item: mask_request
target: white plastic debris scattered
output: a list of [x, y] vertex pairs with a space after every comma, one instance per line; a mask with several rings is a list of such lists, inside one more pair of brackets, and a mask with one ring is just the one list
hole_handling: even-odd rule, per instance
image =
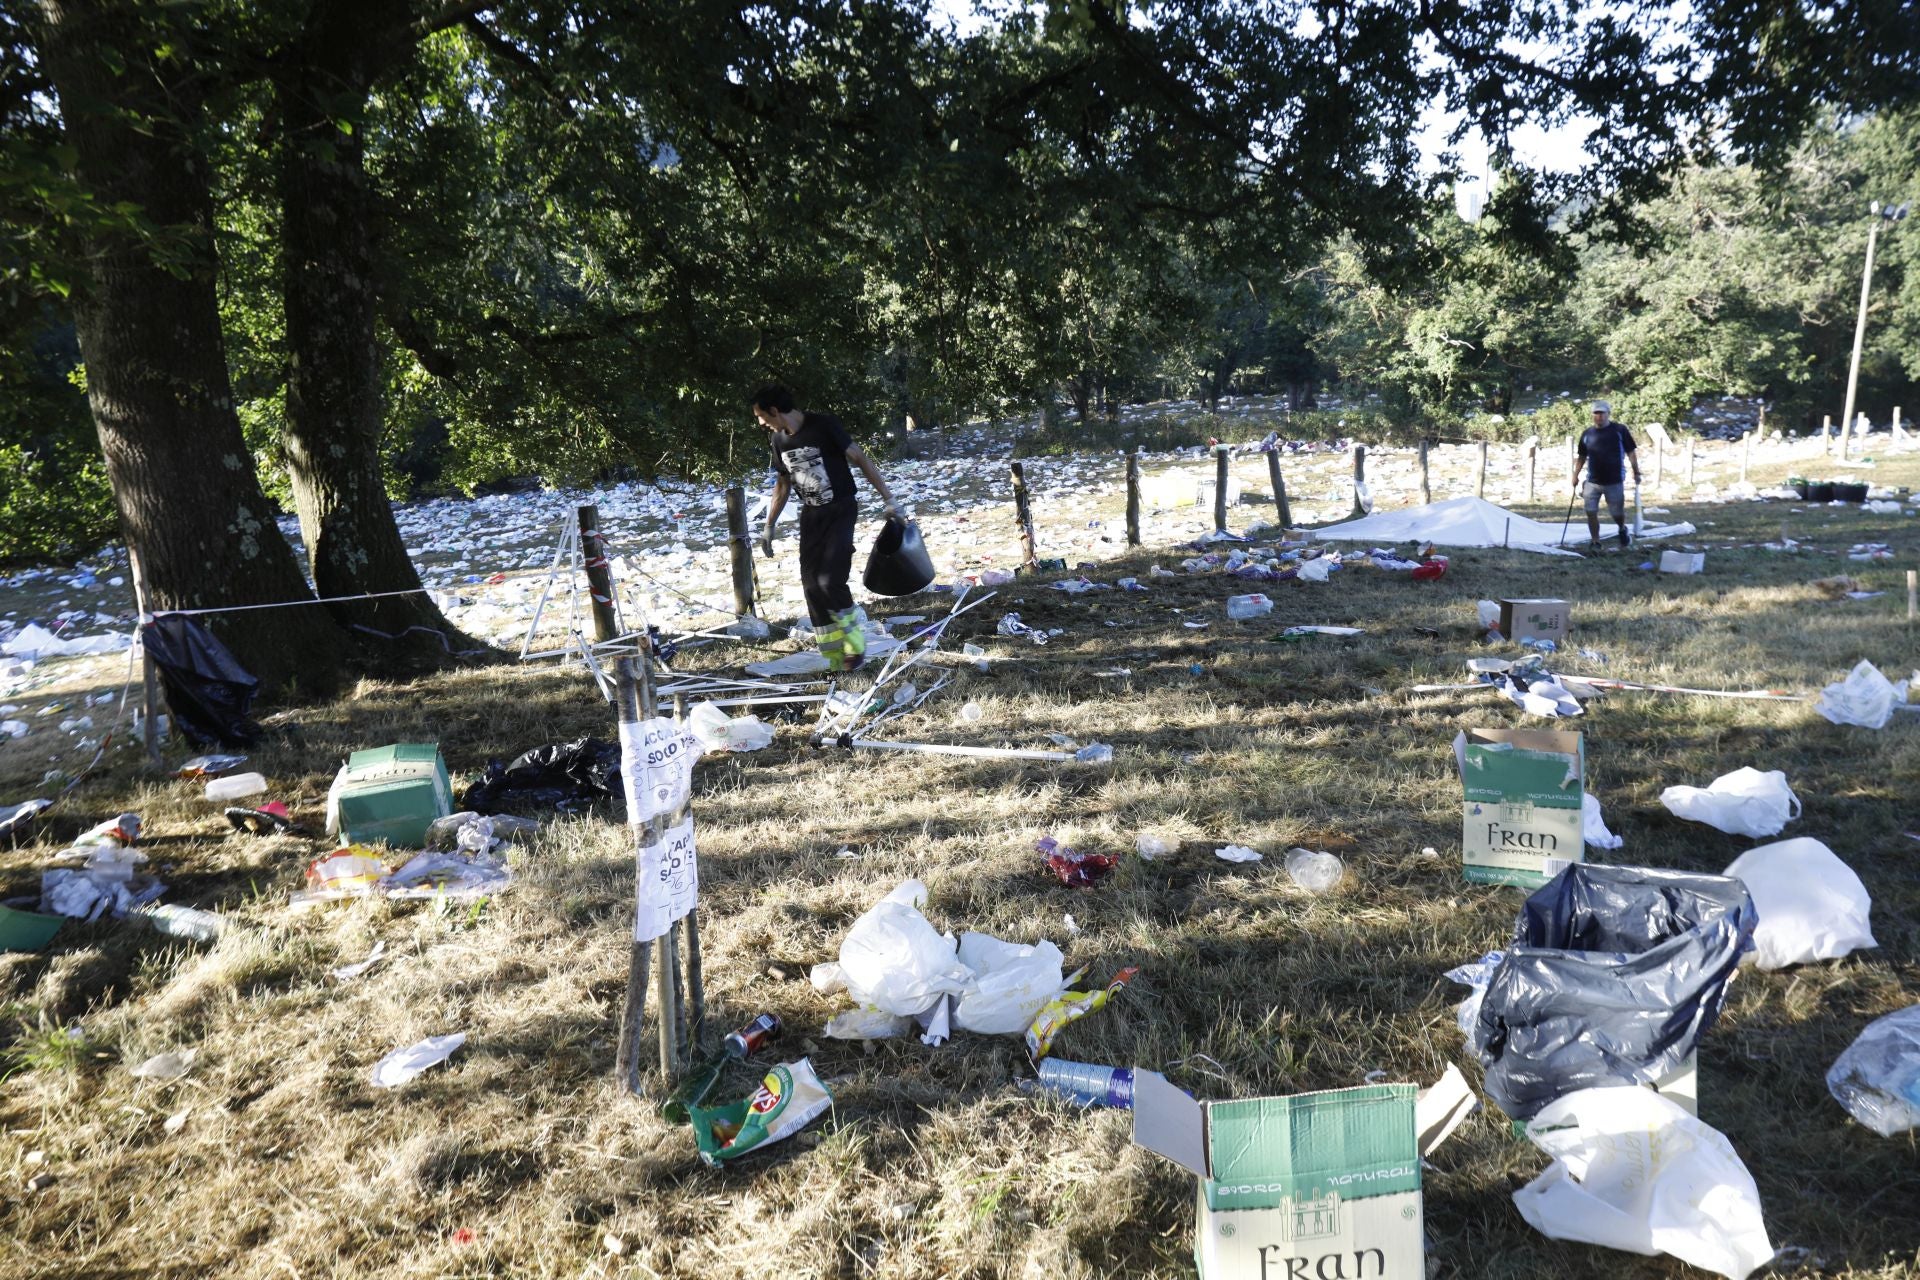
[[1801, 804], [1788, 785], [1783, 771], [1760, 772], [1748, 766], [1715, 779], [1707, 788], [1671, 786], [1661, 792], [1661, 803], [1676, 816], [1708, 825], [1727, 833], [1759, 838], [1778, 834], [1787, 822], [1800, 816]]
[[183, 1078], [189, 1071], [198, 1053], [197, 1049], [190, 1048], [183, 1050], [162, 1052], [148, 1058], [132, 1069], [131, 1074], [136, 1078], [161, 1082], [170, 1082]]
[[1886, 1138], [1920, 1126], [1920, 1004], [1887, 1015], [1869, 1024], [1855, 1041], [1838, 1058], [1825, 1076], [1829, 1091], [1861, 1124]]
[[1754, 1180], [1724, 1135], [1686, 1113], [1677, 1103], [1643, 1086], [1578, 1090], [1548, 1104], [1527, 1126], [1527, 1138], [1554, 1159], [1546, 1171], [1512, 1196], [1525, 1221], [1550, 1238], [1584, 1242], [1651, 1256], [1662, 1252], [1732, 1280], [1741, 1280], [1773, 1257]]
[[1341, 860], [1333, 854], [1296, 847], [1289, 851], [1285, 861], [1286, 870], [1296, 885], [1317, 896], [1330, 891], [1344, 875], [1345, 867]]
[[1263, 855], [1248, 847], [1230, 844], [1215, 850], [1215, 856], [1224, 861], [1235, 863], [1248, 863], [1262, 861]]
[[382, 960], [385, 955], [385, 941], [381, 940], [376, 942], [365, 960], [337, 967], [330, 971], [332, 977], [338, 981], [349, 981], [363, 975]]
[[1870, 926], [1871, 899], [1859, 876], [1820, 841], [1805, 836], [1753, 848], [1735, 860], [1724, 874], [1740, 879], [1749, 890], [1758, 916], [1752, 958], [1760, 969], [1770, 970], [1844, 956], [1856, 949], [1877, 947]]
[[1890, 683], [1870, 661], [1862, 660], [1844, 680], [1825, 687], [1816, 702], [1815, 710], [1832, 723], [1882, 729], [1892, 716], [1895, 705], [1907, 702], [1908, 682]]
[[1582, 804], [1583, 842], [1586, 847], [1612, 850], [1622, 847], [1623, 839], [1609, 831], [1605, 824], [1598, 798], [1589, 791], [1583, 795]]
[[1170, 843], [1158, 836], [1143, 832], [1136, 837], [1136, 851], [1143, 860], [1152, 861], [1167, 856], [1173, 852], [1173, 847]]
[[814, 650], [803, 650], [774, 659], [747, 664], [744, 669], [747, 674], [764, 678], [797, 677], [819, 674], [828, 670], [830, 664], [825, 656]]
[[378, 1062], [373, 1069], [371, 1079], [376, 1088], [393, 1088], [404, 1085], [432, 1067], [447, 1060], [466, 1041], [466, 1033], [458, 1032], [447, 1035], [432, 1037], [394, 1051]]

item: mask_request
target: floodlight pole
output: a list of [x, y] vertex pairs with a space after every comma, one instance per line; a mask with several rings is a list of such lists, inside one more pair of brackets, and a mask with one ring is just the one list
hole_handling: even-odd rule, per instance
[[1842, 418], [1841, 455], [1843, 459], [1847, 456], [1855, 409], [1857, 382], [1867, 316], [1871, 277], [1878, 228], [1882, 219], [1890, 223], [1896, 222], [1906, 215], [1907, 206], [1885, 207], [1877, 200], [1870, 203], [1871, 217], [1848, 381]]

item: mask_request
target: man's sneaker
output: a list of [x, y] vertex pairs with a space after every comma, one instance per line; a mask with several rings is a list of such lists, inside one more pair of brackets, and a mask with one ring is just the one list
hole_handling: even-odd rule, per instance
[[1602, 543], [1597, 539], [1590, 539], [1588, 546], [1589, 554], [1596, 555], [1602, 553]]
[[1631, 534], [1629, 530], [1624, 527], [1620, 527], [1618, 534], [1618, 541], [1619, 545], [1623, 550], [1627, 548], [1631, 545]]

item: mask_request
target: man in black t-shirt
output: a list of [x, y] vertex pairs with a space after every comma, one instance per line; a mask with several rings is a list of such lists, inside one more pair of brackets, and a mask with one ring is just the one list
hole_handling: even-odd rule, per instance
[[752, 396], [755, 415], [770, 432], [775, 480], [760, 544], [770, 557], [773, 530], [791, 492], [799, 494], [802, 504], [799, 522], [799, 560], [804, 594], [821, 651], [834, 671], [856, 669], [864, 659], [865, 635], [856, 621], [849, 585], [857, 513], [851, 470], [857, 466], [883, 501], [890, 516], [901, 514], [878, 470], [835, 415], [797, 410], [792, 392], [778, 384], [762, 387]]
[[1588, 481], [1584, 489], [1585, 508], [1590, 534], [1590, 548], [1597, 551], [1600, 546], [1598, 508], [1601, 497], [1605, 497], [1617, 528], [1619, 545], [1624, 548], [1631, 542], [1625, 523], [1624, 475], [1630, 463], [1636, 488], [1641, 478], [1634, 439], [1625, 427], [1610, 420], [1610, 406], [1605, 400], [1593, 403], [1593, 425], [1580, 437], [1573, 477], [1574, 490], [1579, 491], [1582, 466], [1587, 467]]

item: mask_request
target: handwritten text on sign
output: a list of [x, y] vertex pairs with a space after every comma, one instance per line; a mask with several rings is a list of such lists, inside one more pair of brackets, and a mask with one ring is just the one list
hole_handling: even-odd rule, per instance
[[[692, 768], [701, 751], [699, 741], [682, 726], [664, 717], [620, 726], [622, 766], [630, 823], [638, 827], [655, 818], [672, 818], [690, 802]], [[691, 815], [638, 849], [636, 883], [637, 909], [634, 940], [642, 943], [662, 936], [673, 922], [687, 915], [697, 903], [698, 874]]]

